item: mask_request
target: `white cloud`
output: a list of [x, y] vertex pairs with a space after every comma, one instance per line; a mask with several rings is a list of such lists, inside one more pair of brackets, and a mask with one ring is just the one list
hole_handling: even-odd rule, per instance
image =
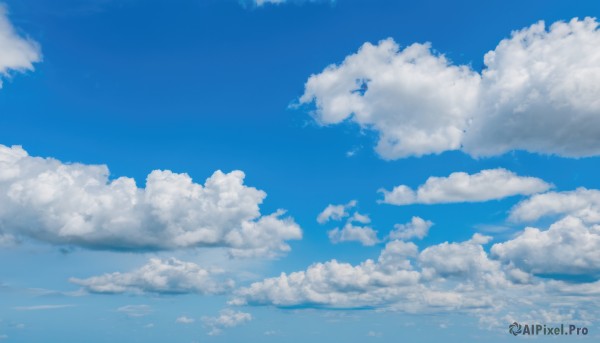
[[202, 184], [194, 183], [189, 175], [157, 170], [148, 175], [145, 188], [138, 188], [132, 178], [122, 177], [110, 180], [107, 166], [64, 163], [50, 158], [31, 157], [19, 146], [7, 147], [0, 144], [0, 230], [6, 234], [21, 235], [56, 244], [74, 245], [95, 249], [130, 250], [158, 250], [197, 247], [227, 247], [234, 256], [264, 255], [273, 256], [290, 250], [286, 240], [300, 239], [302, 235], [300, 227], [289, 217], [282, 218], [284, 212], [280, 210], [270, 215], [261, 215], [259, 206], [267, 195], [263, 191], [244, 185], [244, 174], [241, 170], [224, 173], [218, 170]]
[[547, 190], [553, 186], [538, 178], [519, 176], [512, 172], [502, 168], [483, 170], [475, 174], [469, 174], [462, 172], [455, 172], [446, 177], [429, 177], [426, 182], [415, 191], [405, 185], [395, 186], [392, 191], [380, 190], [384, 195], [384, 203], [399, 205], [405, 205], [418, 203], [427, 204], [465, 202], [478, 202], [504, 198], [516, 195], [529, 195]]
[[338, 244], [336, 243], [355, 241], [360, 243], [365, 246], [371, 246], [376, 244], [380, 241], [377, 237], [377, 231], [367, 226], [356, 226], [349, 222], [344, 225], [342, 229], [336, 228], [332, 230], [328, 231], [328, 235], [332, 243]]
[[[39, 45], [31, 39], [21, 37], [12, 25], [8, 18], [8, 12], [6, 6], [0, 3], [0, 76], [6, 77], [9, 76], [11, 71], [23, 72], [28, 70], [30, 71], [34, 69], [33, 64], [41, 61], [41, 55]], [[0, 88], [2, 88], [2, 79], [0, 79]]]
[[195, 319], [184, 316], [183, 316], [176, 318], [176, 322], [182, 324], [191, 324], [195, 322]]
[[495, 256], [524, 270], [534, 274], [565, 275], [573, 275], [594, 278], [600, 277], [600, 209], [600, 191], [593, 189], [579, 188], [573, 191], [551, 192], [535, 195], [515, 205], [510, 213], [509, 219], [515, 222], [536, 221], [545, 217], [556, 218], [554, 223], [546, 229], [540, 229], [533, 227], [527, 227], [516, 235], [513, 239], [494, 245], [491, 250]]
[[363, 215], [356, 211], [350, 215], [349, 210], [357, 206], [357, 201], [353, 200], [346, 204], [340, 205], [329, 204], [317, 217], [317, 222], [323, 224], [331, 220], [339, 221], [347, 217], [346, 224], [341, 228], [335, 228], [328, 231], [328, 236], [331, 242], [335, 244], [343, 242], [349, 242], [354, 241], [359, 242], [363, 245], [370, 246], [377, 244], [379, 240], [377, 237], [377, 231], [367, 226], [359, 226], [352, 223], [367, 224], [371, 221], [368, 215]]
[[209, 294], [219, 294], [233, 288], [233, 280], [222, 280], [219, 276], [222, 272], [205, 269], [191, 262], [185, 262], [172, 258], [163, 260], [156, 258], [151, 258], [147, 264], [136, 270], [126, 273], [117, 272], [83, 279], [71, 278], [70, 282], [83, 286], [86, 291], [96, 293], [159, 293], [182, 294], [186, 293]]
[[501, 259], [512, 263], [523, 270], [537, 274], [560, 274], [583, 275], [595, 277], [600, 276], [600, 225], [587, 225], [579, 218], [568, 216], [549, 226], [549, 230], [543, 231], [536, 228], [529, 227], [512, 240], [496, 244], [491, 249], [492, 253]]
[[300, 306], [318, 308], [376, 308], [413, 313], [438, 313], [442, 311], [460, 312], [480, 316], [499, 313], [506, 310], [517, 310], [521, 306], [530, 305], [534, 300], [530, 294], [546, 294], [544, 287], [538, 279], [514, 267], [489, 258], [482, 245], [489, 242], [490, 237], [475, 234], [469, 241], [455, 243], [444, 243], [428, 247], [420, 253], [415, 244], [396, 240], [388, 243], [376, 261], [369, 259], [357, 265], [333, 261], [313, 264], [305, 270], [263, 280], [237, 290], [230, 304], [237, 305], [271, 305], [284, 308]]
[[457, 243], [450, 243], [446, 242], [438, 245], [431, 246], [423, 250], [419, 256], [419, 262], [423, 269], [423, 274], [428, 277], [437, 276], [444, 278], [453, 277], [482, 281], [488, 284], [500, 284], [505, 283], [505, 275], [501, 271], [499, 262], [490, 260], [482, 246], [490, 241], [492, 237], [475, 234], [471, 239], [465, 242]]
[[15, 310], [22, 311], [29, 311], [48, 310], [59, 309], [73, 307], [76, 305], [64, 304], [58, 304], [56, 305], [43, 305], [25, 306], [21, 306], [15, 307]]
[[348, 210], [356, 206], [357, 203], [355, 199], [349, 202], [349, 203], [341, 205], [337, 205], [329, 204], [317, 217], [317, 221], [319, 224], [323, 224], [331, 220], [335, 220], [338, 221], [348, 216]]
[[357, 222], [363, 224], [367, 224], [371, 222], [370, 216], [361, 214], [358, 212], [354, 212], [352, 216], [347, 220], [350, 222]]
[[427, 236], [429, 230], [433, 224], [431, 221], [427, 221], [419, 217], [413, 216], [410, 223], [402, 224], [395, 224], [394, 229], [389, 235], [389, 239], [394, 240], [398, 239], [403, 240], [407, 240], [412, 238], [416, 238], [421, 239]]
[[535, 195], [528, 199], [524, 200], [519, 203], [511, 210], [509, 219], [516, 222], [529, 221], [534, 221], [546, 216], [569, 215], [577, 217], [589, 223], [600, 223], [600, 191], [593, 189], [579, 188], [573, 191], [559, 192], [551, 192]]
[[122, 313], [130, 317], [143, 317], [149, 315], [153, 312], [153, 310], [150, 306], [141, 304], [143, 305], [128, 305], [120, 307], [115, 311]]
[[266, 4], [280, 4], [286, 2], [286, 0], [254, 0], [256, 5], [259, 6], [263, 6]]
[[485, 67], [481, 75], [466, 65], [454, 65], [442, 55], [433, 53], [429, 44], [414, 44], [402, 49], [391, 39], [383, 40], [376, 45], [365, 43], [356, 53], [349, 56], [340, 64], [327, 67], [324, 71], [308, 78], [300, 104], [316, 103], [314, 118], [322, 125], [337, 124], [347, 120], [379, 133], [379, 140], [376, 150], [385, 160], [439, 153], [450, 150], [462, 150], [474, 156], [496, 155], [517, 149], [546, 154], [554, 154], [571, 157], [600, 155], [600, 139], [597, 133], [600, 126], [600, 86], [596, 81], [600, 76], [600, 32], [595, 18], [554, 23], [547, 31], [543, 21], [516, 32], [484, 56]]
[[[401, 51], [396, 43], [391, 38], [374, 45], [366, 42], [356, 54], [348, 56], [340, 66], [331, 65], [320, 74], [310, 76], [305, 86], [305, 92], [300, 99], [301, 104], [315, 101], [317, 108], [315, 118], [321, 125], [336, 124], [348, 119], [366, 128], [372, 128], [380, 133], [380, 139], [376, 149], [382, 157], [388, 159], [441, 152], [452, 149], [459, 149], [467, 118], [464, 113], [470, 113], [476, 105], [479, 80], [478, 74], [465, 67], [451, 66], [443, 56], [432, 55], [429, 44], [414, 44]], [[361, 89], [366, 90], [362, 95]]]
[[327, 2], [334, 2], [334, 0], [252, 0], [255, 5], [259, 7], [261, 7], [267, 5], [278, 5], [286, 3], [294, 3], [299, 4], [306, 3]]
[[254, 283], [248, 287], [238, 290], [231, 304], [244, 304], [263, 305], [270, 304], [282, 307], [305, 305], [320, 307], [355, 308], [375, 306], [388, 302], [397, 297], [413, 292], [414, 287], [418, 285], [420, 274], [412, 269], [408, 258], [416, 253], [417, 249], [415, 244], [396, 241], [388, 243], [378, 261], [367, 260], [357, 266], [332, 260], [324, 263], [317, 263], [308, 267], [306, 271], [300, 271], [289, 274], [283, 273], [279, 276]]
[[221, 334], [225, 328], [232, 328], [248, 322], [252, 320], [252, 316], [251, 314], [239, 311], [235, 311], [230, 309], [225, 309], [220, 312], [219, 316], [215, 317], [203, 317], [202, 320], [209, 329], [208, 335], [212, 336]]
[[597, 134], [600, 123], [600, 86], [597, 81], [600, 77], [600, 33], [596, 19], [588, 18], [582, 20], [574, 19], [567, 23], [555, 22], [547, 31], [543, 22], [513, 33], [510, 39], [502, 40], [494, 51], [488, 52], [484, 58], [486, 68], [483, 72], [481, 113], [475, 118], [464, 139], [465, 150], [474, 155], [495, 155], [517, 149], [541, 153], [573, 157], [598, 155], [600, 151], [600, 138]]

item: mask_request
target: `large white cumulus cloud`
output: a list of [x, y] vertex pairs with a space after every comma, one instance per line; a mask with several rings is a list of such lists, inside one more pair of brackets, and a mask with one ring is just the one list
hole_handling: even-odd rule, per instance
[[551, 225], [549, 229], [544, 231], [531, 227], [526, 228], [523, 232], [513, 239], [493, 246], [491, 252], [502, 260], [509, 261], [524, 270], [537, 274], [585, 275], [592, 277], [600, 277], [600, 225], [587, 225], [579, 218], [568, 216]]
[[501, 293], [505, 290], [515, 290], [533, 285], [524, 286], [512, 281], [519, 276], [521, 281], [528, 281], [525, 273], [516, 271], [511, 267], [503, 267], [500, 262], [491, 260], [481, 245], [488, 242], [489, 237], [475, 235], [471, 240], [459, 243], [445, 243], [430, 247], [419, 253], [417, 246], [412, 243], [395, 240], [388, 243], [377, 260], [367, 260], [358, 265], [352, 265], [334, 260], [309, 266], [306, 270], [269, 278], [238, 290], [230, 303], [237, 305], [273, 305], [281, 307], [296, 306], [305, 306], [331, 308], [360, 308], [364, 307], [389, 308], [410, 312], [425, 312], [447, 310], [487, 309], [500, 304], [501, 299], [494, 299], [493, 292]]
[[[12, 25], [7, 16], [7, 10], [5, 6], [0, 3], [0, 77], [4, 77], [8, 76], [11, 71], [16, 71], [21, 72], [34, 69], [33, 64], [41, 60], [41, 55], [39, 45], [32, 40], [20, 36]], [[2, 79], [0, 78], [0, 89], [2, 86]]]
[[311, 76], [305, 87], [305, 92], [300, 101], [305, 104], [314, 100], [317, 106], [316, 119], [320, 124], [337, 124], [349, 118], [360, 125], [380, 132], [380, 139], [376, 149], [384, 158], [390, 159], [412, 155], [438, 153], [451, 149], [459, 149], [467, 119], [465, 114], [473, 111], [478, 97], [480, 76], [467, 67], [452, 66], [446, 58], [432, 54], [428, 44], [414, 44], [401, 51], [393, 39], [387, 39], [376, 45], [365, 43], [356, 54], [347, 57], [341, 65], [328, 67], [320, 74]]
[[428, 44], [414, 44], [402, 49], [391, 39], [384, 40], [375, 45], [366, 42], [357, 53], [349, 56], [339, 65], [332, 65], [308, 79], [300, 103], [316, 103], [315, 119], [323, 125], [336, 124], [349, 120], [379, 133], [379, 141], [375, 150], [385, 159], [394, 159], [460, 149], [474, 156], [498, 155], [515, 149], [572, 157], [600, 155], [600, 84], [600, 33], [596, 19], [587, 18], [555, 23], [547, 29], [543, 21], [516, 32], [484, 56], [485, 68], [480, 74], [466, 65], [454, 65], [442, 55], [433, 53]]
[[547, 31], [543, 22], [513, 33], [511, 38], [502, 40], [495, 50], [487, 53], [484, 58], [486, 68], [483, 72], [481, 106], [464, 140], [465, 150], [474, 155], [494, 155], [516, 149], [573, 157], [598, 155], [600, 151], [600, 82], [600, 33], [597, 20], [590, 18], [582, 20], [574, 19], [567, 23], [555, 22]]
[[591, 282], [575, 284], [561, 280], [540, 278], [503, 259], [497, 259], [487, 253], [483, 246], [490, 242], [491, 237], [476, 234], [465, 242], [447, 242], [430, 246], [419, 252], [416, 245], [398, 240], [389, 242], [376, 260], [369, 259], [357, 265], [332, 260], [324, 263], [315, 263], [305, 270], [268, 278], [237, 290], [230, 302], [231, 305], [269, 305], [284, 308], [305, 307], [327, 309], [370, 308], [411, 313], [438, 313], [443, 312], [462, 313], [478, 317], [482, 325], [501, 326], [518, 318], [547, 318], [538, 310], [552, 302], [551, 314], [570, 313], [569, 320], [579, 323], [592, 313], [598, 313], [598, 282]]
[[254, 283], [249, 287], [238, 290], [236, 298], [231, 303], [236, 304], [271, 304], [284, 307], [302, 305], [349, 308], [380, 305], [390, 301], [403, 292], [414, 292], [413, 288], [418, 286], [420, 274], [412, 269], [411, 263], [406, 259], [417, 254], [417, 247], [412, 243], [396, 242], [388, 243], [387, 249], [381, 254], [379, 261], [367, 260], [359, 265], [355, 266], [333, 260], [323, 263], [312, 264], [306, 271], [301, 271], [288, 274], [284, 273], [277, 277]]
[[110, 181], [108, 167], [101, 165], [66, 164], [54, 159], [29, 156], [25, 150], [18, 146], [8, 147], [0, 145], [0, 230], [6, 234], [25, 236], [52, 243], [73, 245], [96, 249], [153, 250], [216, 246], [230, 248], [231, 253], [237, 255], [273, 255], [290, 250], [285, 240], [300, 239], [302, 234], [300, 227], [290, 217], [283, 217], [283, 211], [261, 216], [259, 206], [267, 195], [263, 191], [244, 185], [244, 173], [240, 171], [225, 173], [217, 171], [202, 184], [194, 183], [189, 175], [157, 170], [148, 175], [145, 188], [138, 188], [133, 179], [124, 176]]
[[595, 278], [600, 277], [600, 190], [579, 188], [573, 191], [551, 192], [535, 195], [515, 205], [510, 213], [510, 219], [515, 222], [530, 221], [536, 221], [545, 217], [558, 217], [557, 221], [544, 230], [534, 227], [527, 227], [512, 239], [502, 243], [498, 243], [493, 246], [491, 251], [498, 258], [513, 264], [524, 270], [537, 274], [550, 274], [573, 275]]

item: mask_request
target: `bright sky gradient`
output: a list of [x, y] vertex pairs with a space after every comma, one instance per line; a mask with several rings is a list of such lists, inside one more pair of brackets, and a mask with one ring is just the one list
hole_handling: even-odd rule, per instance
[[587, 336], [558, 339], [597, 341], [600, 335], [600, 44], [598, 1], [539, 1], [227, 0], [142, 1], [138, 0], [1, 0], [0, 11], [0, 342], [441, 342], [503, 342], [515, 338], [507, 332], [509, 323], [573, 324], [590, 328]]

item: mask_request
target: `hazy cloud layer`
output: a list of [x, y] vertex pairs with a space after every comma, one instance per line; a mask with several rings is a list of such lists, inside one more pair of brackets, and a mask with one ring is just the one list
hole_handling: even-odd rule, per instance
[[462, 150], [473, 156], [485, 156], [498, 155], [515, 149], [571, 157], [600, 155], [600, 138], [597, 134], [600, 127], [600, 86], [596, 81], [600, 76], [600, 33], [596, 19], [587, 18], [555, 23], [548, 28], [541, 22], [513, 33], [484, 56], [485, 69], [480, 74], [467, 65], [455, 65], [444, 56], [433, 52], [429, 44], [414, 44], [402, 49], [391, 39], [382, 40], [377, 44], [365, 43], [355, 54], [349, 55], [340, 65], [332, 65], [307, 80], [300, 104], [316, 104], [314, 116], [318, 123], [327, 125], [350, 121], [380, 134], [376, 150], [385, 160], [439, 153], [450, 150]]

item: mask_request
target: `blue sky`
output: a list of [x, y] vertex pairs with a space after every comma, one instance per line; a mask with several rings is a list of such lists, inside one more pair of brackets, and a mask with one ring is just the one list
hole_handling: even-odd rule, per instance
[[590, 329], [584, 340], [597, 339], [600, 266], [600, 182], [597, 177], [600, 151], [600, 33], [596, 19], [600, 8], [594, 1], [401, 2], [397, 1], [218, 1], [60, 0], [51, 2], [4, 0], [0, 21], [0, 341], [177, 342], [317, 341], [380, 342], [413, 341], [502, 342], [511, 338], [507, 328], [510, 323], [574, 324]]

